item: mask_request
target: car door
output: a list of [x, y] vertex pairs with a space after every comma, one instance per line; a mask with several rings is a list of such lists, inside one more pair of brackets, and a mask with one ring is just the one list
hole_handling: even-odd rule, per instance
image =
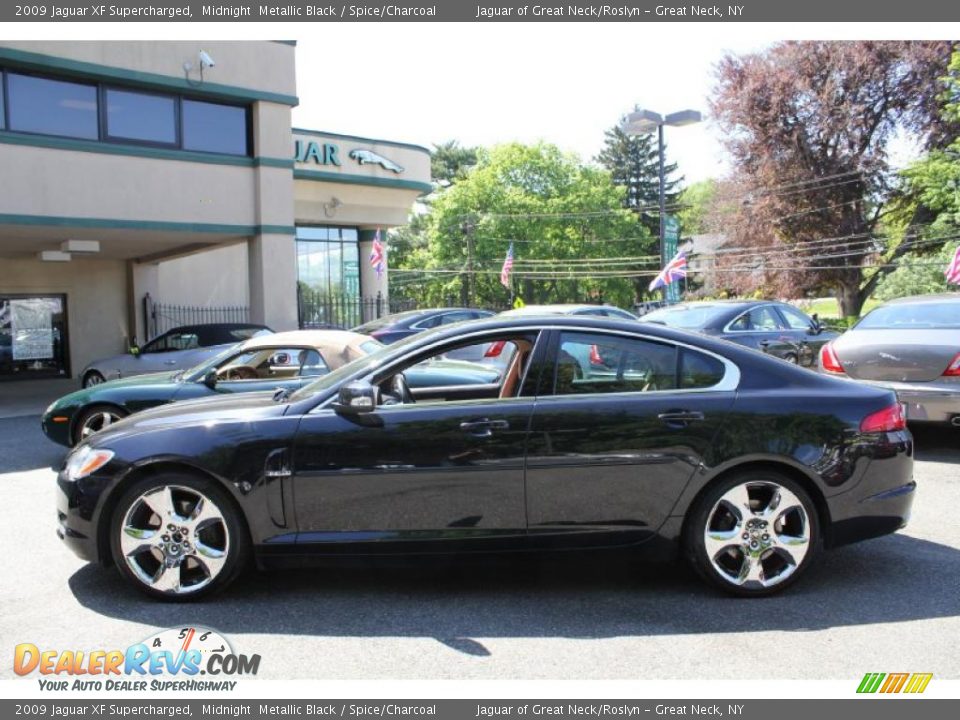
[[786, 334], [796, 346], [796, 357], [799, 365], [809, 367], [815, 365], [820, 348], [827, 340], [822, 332], [806, 314], [789, 305], [781, 304], [776, 308], [783, 319]]
[[184, 331], [170, 331], [148, 343], [141, 349], [139, 354], [130, 364], [136, 371], [128, 374], [141, 374], [176, 370], [184, 367], [183, 362], [189, 362], [192, 358], [192, 352], [200, 347], [197, 334], [189, 329]]
[[[464, 385], [454, 380], [445, 398], [433, 387], [432, 400], [383, 405], [361, 419], [342, 416], [329, 407], [304, 415], [295, 440], [293, 464], [299, 543], [347, 543], [362, 552], [418, 548], [447, 549], [513, 543], [525, 537], [524, 472], [525, 443], [535, 398], [523, 394], [519, 366], [511, 366], [501, 377], [498, 390], [490, 396], [479, 398], [463, 393]], [[432, 349], [430, 357], [410, 356], [378, 372], [372, 381], [388, 389], [399, 372], [422, 363], [431, 364], [435, 358], [463, 345], [462, 341]], [[492, 335], [476, 339], [485, 346], [503, 340], [525, 343], [521, 353], [528, 363], [537, 336], [511, 339]]]
[[742, 313], [727, 325], [722, 338], [780, 357], [795, 351], [794, 343], [786, 333], [784, 322], [772, 304], [757, 305]]
[[647, 540], [663, 524], [695, 470], [709, 456], [711, 443], [732, 405], [739, 372], [733, 364], [713, 354], [643, 336], [603, 331], [555, 330], [550, 348], [555, 360], [547, 381], [541, 382], [529, 435], [526, 479], [528, 524], [531, 544], [568, 545], [617, 544]]

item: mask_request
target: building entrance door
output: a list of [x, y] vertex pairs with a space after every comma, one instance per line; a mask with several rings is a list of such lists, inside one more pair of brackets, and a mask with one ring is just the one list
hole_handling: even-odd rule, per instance
[[68, 377], [70, 373], [67, 334], [67, 301], [65, 295], [40, 295], [0, 294], [0, 381], [36, 378]]

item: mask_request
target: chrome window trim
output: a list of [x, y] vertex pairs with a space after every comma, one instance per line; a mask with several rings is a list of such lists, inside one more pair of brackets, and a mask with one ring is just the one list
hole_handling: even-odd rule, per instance
[[[631, 330], [589, 327], [574, 325], [549, 325], [523, 325], [507, 328], [510, 332], [538, 332], [537, 344], [543, 341], [543, 332], [550, 330], [599, 334], [606, 334], [669, 344], [707, 355], [716, 359], [724, 365], [725, 372], [719, 383], [703, 388], [686, 388], [671, 390], [638, 391], [615, 393], [597, 393], [562, 395], [538, 395], [529, 399], [562, 398], [635, 395], [652, 396], [671, 394], [683, 394], [713, 392], [733, 392], [739, 388], [741, 373], [739, 366], [727, 358], [710, 350], [683, 342]], [[395, 359], [388, 365], [380, 365], [369, 372], [353, 379], [371, 381], [372, 377], [403, 362], [411, 355], [416, 355], [447, 344], [455, 339], [446, 338], [418, 348], [414, 351]], [[337, 399], [337, 392], [304, 414], [310, 414], [326, 409]], [[488, 329], [469, 333], [456, 337], [457, 341], [488, 335], [498, 331]], [[520, 383], [525, 383], [529, 364]], [[531, 352], [535, 353], [537, 348], [536, 344]]]
[[790, 328], [779, 328], [771, 330], [735, 330], [730, 327], [745, 315], [757, 309], [769, 307], [773, 310], [776, 318], [776, 304], [772, 303], [764, 303], [758, 305], [752, 306], [738, 315], [732, 320], [726, 324], [722, 330], [723, 333], [737, 334], [740, 333], [771, 333], [784, 332]]

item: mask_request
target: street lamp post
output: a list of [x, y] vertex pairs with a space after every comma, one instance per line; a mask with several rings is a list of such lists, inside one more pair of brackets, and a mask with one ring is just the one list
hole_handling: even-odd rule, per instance
[[[658, 139], [659, 190], [658, 194], [659, 216], [659, 235], [661, 260], [660, 267], [663, 268], [669, 260], [666, 256], [665, 231], [666, 214], [665, 201], [665, 156], [664, 125], [678, 127], [695, 124], [703, 120], [700, 111], [687, 109], [664, 115], [638, 107], [623, 117], [620, 126], [621, 131], [628, 135], [640, 135], [649, 134], [656, 130]], [[662, 290], [663, 299], [666, 299], [667, 290], [666, 285]]]

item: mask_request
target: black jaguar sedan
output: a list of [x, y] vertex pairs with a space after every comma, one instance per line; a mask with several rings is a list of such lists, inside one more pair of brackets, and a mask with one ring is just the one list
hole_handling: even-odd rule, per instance
[[[633, 548], [646, 556], [683, 555], [709, 583], [739, 596], [761, 596], [786, 588], [813, 566], [821, 550], [893, 532], [906, 525], [915, 491], [912, 440], [893, 392], [819, 375], [730, 343], [653, 324], [592, 317], [520, 317], [479, 320], [417, 334], [333, 371], [289, 396], [266, 393], [186, 402], [139, 413], [87, 438], [68, 455], [58, 477], [59, 536], [83, 559], [116, 566], [130, 584], [160, 600], [190, 600], [226, 587], [252, 559], [259, 567], [301, 565], [336, 556]], [[488, 383], [410, 388], [404, 373], [470, 347], [508, 361]]]

